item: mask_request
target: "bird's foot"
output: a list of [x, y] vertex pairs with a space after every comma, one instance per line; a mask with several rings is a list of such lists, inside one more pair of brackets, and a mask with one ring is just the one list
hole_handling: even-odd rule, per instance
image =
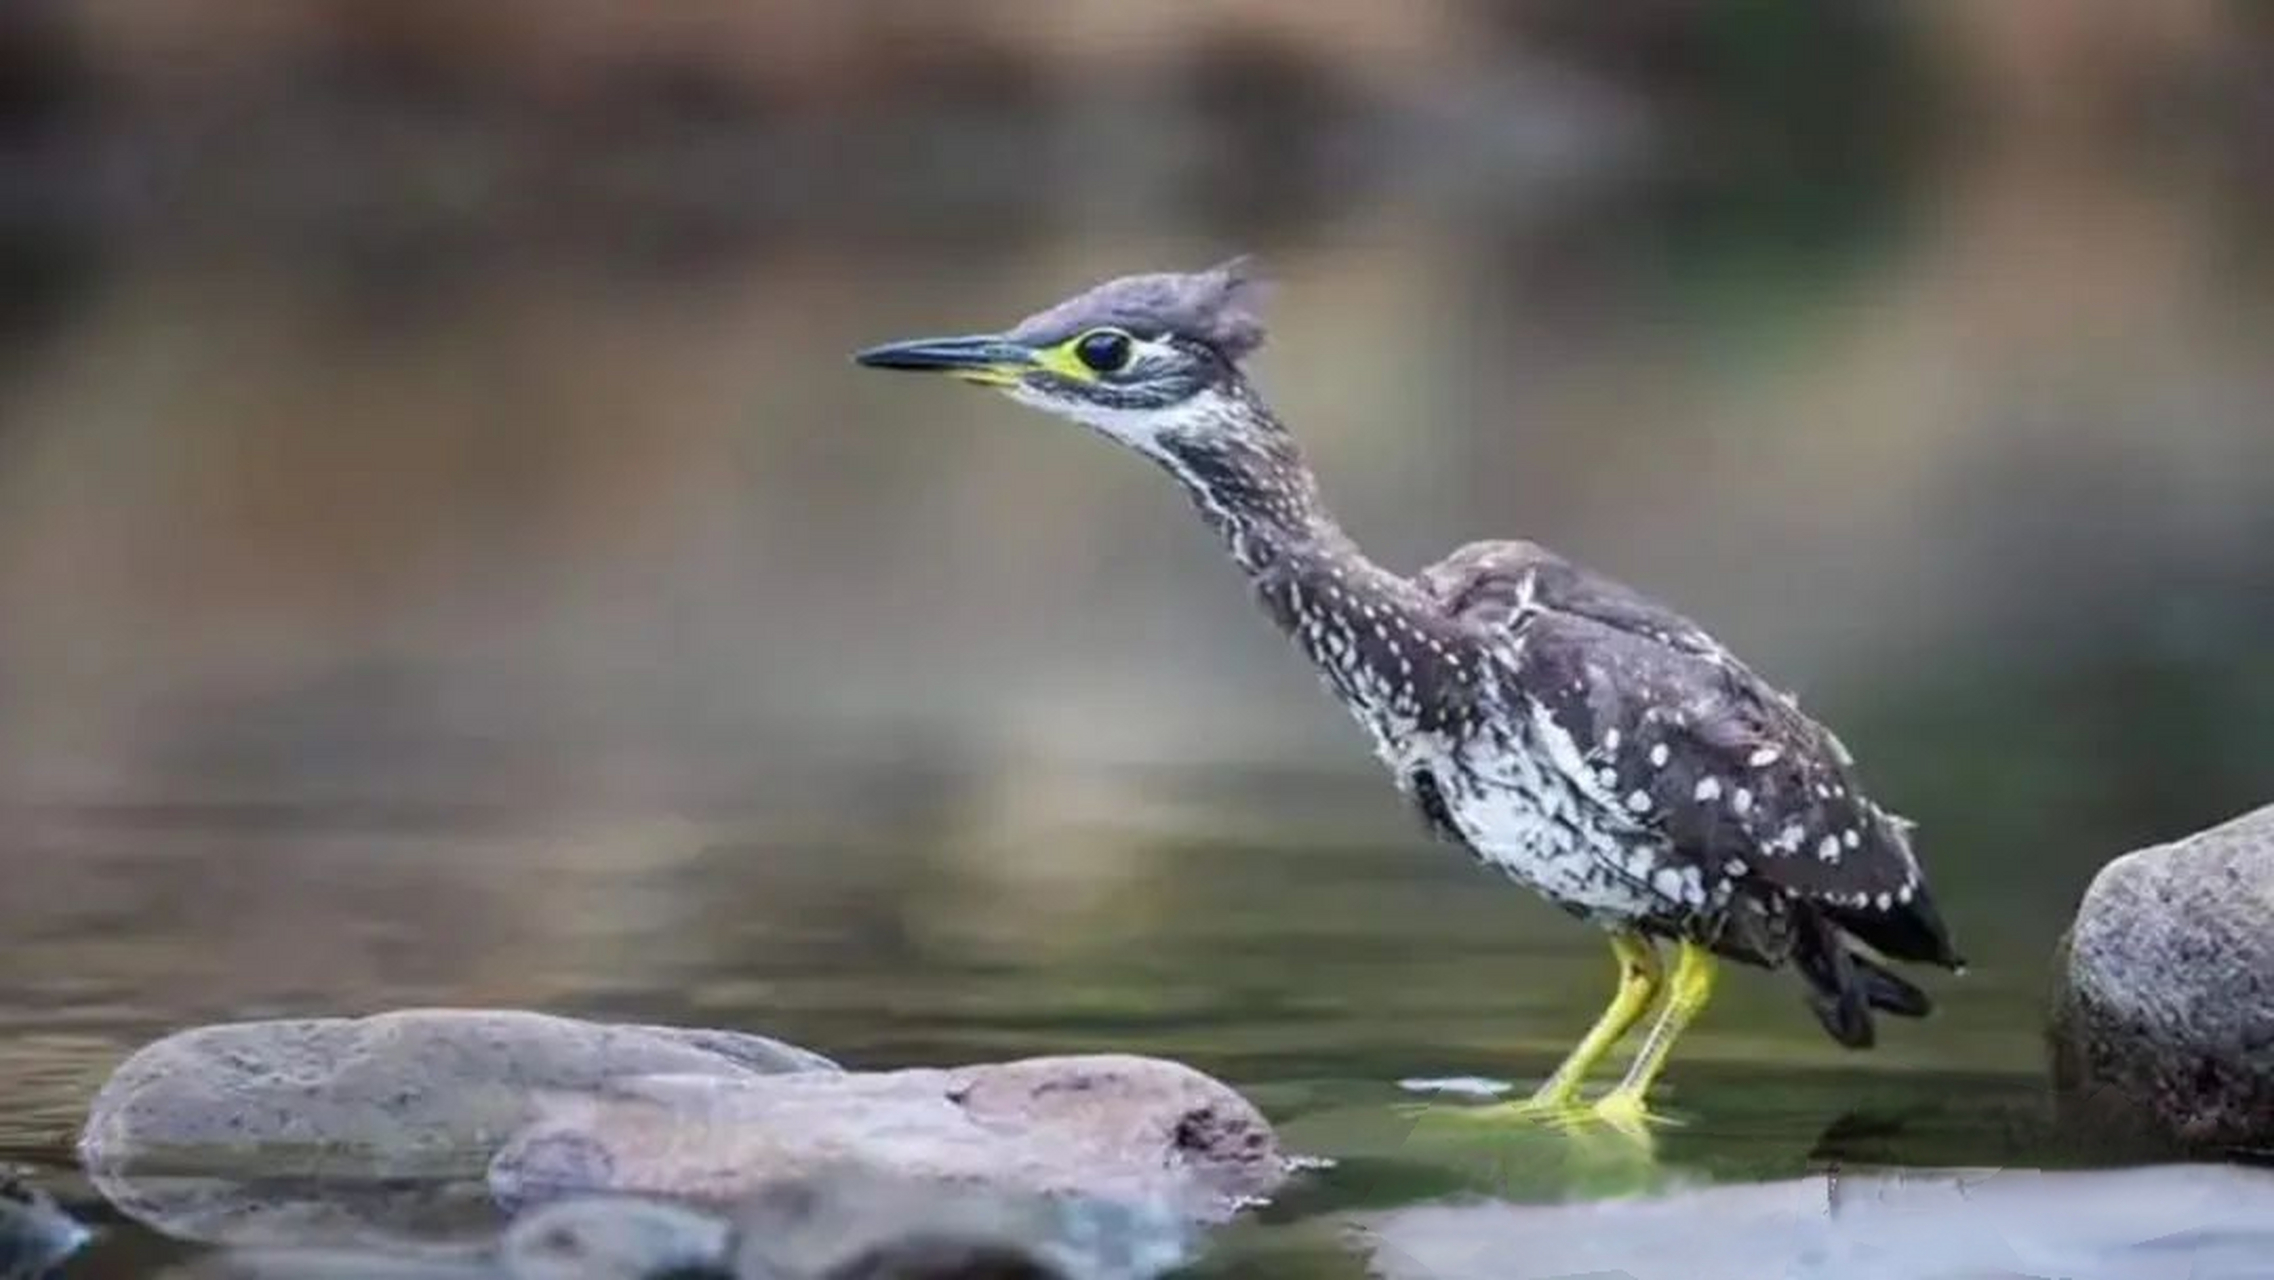
[[1590, 1122], [1604, 1125], [1630, 1135], [1640, 1137], [1646, 1136], [1655, 1128], [1679, 1125], [1679, 1121], [1650, 1109], [1642, 1090], [1618, 1087], [1600, 1097], [1591, 1105], [1577, 1111], [1575, 1118], [1584, 1123]]

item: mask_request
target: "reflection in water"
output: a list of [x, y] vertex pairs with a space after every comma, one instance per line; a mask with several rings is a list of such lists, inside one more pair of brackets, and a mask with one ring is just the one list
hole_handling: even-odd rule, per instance
[[2225, 1168], [2176, 1166], [2109, 1172], [2039, 1174], [2025, 1171], [1914, 1171], [1699, 1190], [1654, 1199], [1561, 1207], [1495, 1204], [1416, 1207], [1369, 1216], [1362, 1225], [1381, 1280], [1514, 1280], [1618, 1272], [1646, 1280], [1738, 1280], [1767, 1275], [1840, 1277], [1844, 1280], [1910, 1280], [1987, 1275], [2096, 1277], [2100, 1280], [2157, 1280], [2176, 1275], [2235, 1277], [2262, 1276], [2274, 1239], [2266, 1224], [2274, 1205], [2274, 1174]]
[[9, 1175], [0, 1175], [0, 1280], [35, 1280], [76, 1252], [89, 1239], [89, 1232], [60, 1208], [50, 1194]]
[[1399, 1158], [1424, 1162], [1457, 1171], [1468, 1188], [1494, 1197], [1524, 1201], [1572, 1199], [1583, 1200], [1629, 1196], [1678, 1185], [1685, 1175], [1660, 1163], [1654, 1134], [1630, 1132], [1597, 1123], [1548, 1123], [1525, 1127], [1502, 1125], [1480, 1127], [1443, 1115], [1420, 1116], [1398, 1148]]

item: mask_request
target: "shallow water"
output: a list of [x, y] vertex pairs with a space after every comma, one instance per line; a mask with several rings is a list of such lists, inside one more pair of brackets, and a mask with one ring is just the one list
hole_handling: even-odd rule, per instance
[[[1535, 1202], [1794, 1176], [1844, 1166], [2056, 1167], [2081, 1159], [2043, 1120], [2037, 1019], [2050, 947], [2090, 855], [2059, 870], [2059, 887], [2005, 907], [1953, 857], [1944, 890], [1977, 961], [1968, 977], [1931, 983], [1945, 1007], [1931, 1022], [1886, 1024], [1877, 1052], [1849, 1054], [1820, 1037], [1789, 976], [1740, 972], [1683, 1047], [1665, 1103], [1681, 1124], [1660, 1134], [1653, 1155], [1544, 1135], [1488, 1160], [1394, 1114], [1413, 1076], [1538, 1078], [1607, 992], [1610, 964], [1591, 934], [1412, 831], [1377, 778], [1356, 770], [1317, 777], [1134, 772], [1116, 779], [1119, 814], [1067, 825], [1045, 843], [969, 821], [977, 780], [878, 774], [853, 790], [932, 798], [909, 812], [836, 819], [784, 837], [761, 811], [644, 819], [609, 812], [530, 823], [472, 809], [235, 805], [11, 809], [11, 840], [54, 858], [48, 910], [11, 934], [3, 1078], [11, 1081], [0, 1149], [90, 1207], [70, 1171], [69, 1143], [85, 1098], [115, 1059], [138, 1042], [194, 1020], [441, 1002], [527, 1005], [575, 1013], [759, 1029], [874, 1067], [1110, 1048], [1175, 1056], [1236, 1082], [1274, 1116], [1294, 1150], [1338, 1161], [1299, 1180], [1243, 1243], [1292, 1276], [1325, 1264], [1303, 1223], [1470, 1190]], [[166, 1246], [115, 1220], [75, 1275], [132, 1275]], [[1300, 846], [1274, 836], [1292, 813], [1320, 834]]]

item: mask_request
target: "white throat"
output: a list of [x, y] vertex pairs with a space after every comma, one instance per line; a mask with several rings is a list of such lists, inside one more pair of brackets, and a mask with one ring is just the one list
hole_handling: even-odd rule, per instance
[[1164, 456], [1163, 442], [1172, 439], [1197, 440], [1232, 430], [1238, 411], [1232, 399], [1219, 389], [1210, 388], [1176, 404], [1154, 408], [1122, 408], [1085, 402], [1071, 402], [1043, 395], [1019, 384], [1006, 390], [1011, 398], [1021, 403], [1077, 422], [1103, 435], [1156, 458]]

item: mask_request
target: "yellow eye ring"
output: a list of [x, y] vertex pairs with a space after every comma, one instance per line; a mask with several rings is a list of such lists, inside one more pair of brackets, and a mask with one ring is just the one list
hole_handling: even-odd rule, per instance
[[1112, 374], [1126, 369], [1134, 358], [1134, 343], [1131, 335], [1117, 328], [1098, 328], [1084, 333], [1070, 345], [1076, 359], [1087, 369], [1100, 374]]

